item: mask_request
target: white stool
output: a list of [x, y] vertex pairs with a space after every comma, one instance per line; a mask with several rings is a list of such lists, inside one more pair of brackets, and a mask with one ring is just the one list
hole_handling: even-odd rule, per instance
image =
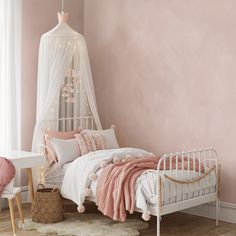
[[22, 225], [24, 224], [24, 220], [21, 203], [21, 195], [20, 191], [21, 191], [19, 187], [14, 187], [14, 178], [5, 188], [2, 194], [1, 198], [5, 198], [8, 199], [9, 208], [10, 210], [11, 222], [13, 230], [13, 232], [14, 236], [16, 236], [16, 226], [15, 222], [14, 205], [14, 199], [16, 199], [17, 207], [19, 212], [20, 218]]

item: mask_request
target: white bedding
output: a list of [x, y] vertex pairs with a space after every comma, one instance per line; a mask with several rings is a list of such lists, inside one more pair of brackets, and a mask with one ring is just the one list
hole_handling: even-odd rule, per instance
[[[90, 173], [95, 172], [98, 177], [102, 170], [99, 168], [101, 161], [111, 162], [115, 156], [122, 159], [128, 155], [131, 156], [149, 156], [152, 154], [144, 150], [132, 148], [121, 148], [119, 149], [103, 150], [89, 153], [77, 159], [70, 164], [65, 164], [62, 168], [66, 169], [61, 190], [62, 196], [75, 202], [78, 206], [82, 205], [85, 199], [85, 189], [87, 188], [91, 189], [92, 194], [95, 198], [96, 192], [97, 181], [90, 181], [89, 177]], [[210, 173], [210, 180], [208, 177], [203, 179], [194, 185], [189, 183], [189, 188], [185, 185], [177, 185], [177, 191], [172, 192], [172, 196], [170, 196], [170, 190], [175, 189], [172, 183], [167, 180], [166, 179], [163, 185], [163, 194], [164, 204], [169, 204], [171, 199], [174, 202], [185, 199], [190, 196], [191, 197], [201, 195], [206, 191], [215, 192], [216, 177], [213, 171]], [[150, 213], [148, 206], [157, 204], [157, 197], [151, 197], [156, 195], [156, 171], [152, 170], [153, 171], [146, 172], [137, 180], [135, 188], [136, 188], [136, 207], [141, 209], [145, 212]], [[198, 173], [191, 171], [184, 171], [183, 179], [185, 179], [190, 176], [193, 178], [198, 177]], [[175, 178], [181, 179], [183, 175], [179, 176], [181, 171], [178, 172], [172, 171], [172, 177]], [[165, 174], [170, 175], [169, 170]]]
[[86, 188], [88, 188], [91, 182], [89, 178], [90, 174], [95, 172], [99, 169], [102, 162], [106, 162], [108, 163], [112, 162], [114, 157], [122, 160], [124, 158], [130, 156], [141, 157], [148, 156], [153, 154], [141, 149], [131, 148], [120, 148], [118, 149], [114, 149], [102, 150], [94, 152], [91, 152], [78, 158], [69, 165], [66, 170], [61, 189], [61, 193], [63, 197], [67, 198], [75, 202], [78, 206], [82, 206], [86, 196], [85, 195]]

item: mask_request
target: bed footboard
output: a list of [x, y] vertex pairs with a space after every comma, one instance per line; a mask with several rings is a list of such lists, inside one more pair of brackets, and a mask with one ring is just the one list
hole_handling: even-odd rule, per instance
[[157, 220], [157, 235], [160, 236], [160, 216], [192, 207], [216, 200], [216, 224], [218, 224], [219, 200], [219, 176], [220, 166], [218, 161], [217, 152], [211, 148], [195, 150], [192, 151], [172, 153], [163, 155], [160, 160], [157, 167], [157, 206], [156, 210]]

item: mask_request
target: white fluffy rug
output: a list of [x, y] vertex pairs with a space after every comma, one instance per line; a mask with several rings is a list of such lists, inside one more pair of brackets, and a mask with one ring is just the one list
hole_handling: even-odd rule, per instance
[[88, 214], [68, 213], [64, 221], [58, 223], [52, 224], [42, 224], [36, 223], [31, 220], [27, 219], [25, 220], [24, 229], [27, 230], [36, 230], [43, 234], [57, 233], [59, 235], [65, 235], [86, 236], [134, 236], [139, 235], [139, 230], [147, 228], [148, 224], [138, 219], [127, 219], [125, 223], [113, 221], [111, 219], [101, 215], [92, 214]]

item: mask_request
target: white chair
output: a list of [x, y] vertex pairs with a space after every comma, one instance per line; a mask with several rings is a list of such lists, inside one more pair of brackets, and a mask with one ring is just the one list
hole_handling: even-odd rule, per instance
[[14, 178], [5, 188], [2, 194], [1, 198], [5, 198], [8, 199], [9, 208], [10, 210], [11, 222], [13, 230], [13, 232], [14, 236], [16, 236], [16, 227], [14, 209], [14, 199], [16, 200], [17, 206], [19, 212], [20, 218], [22, 225], [24, 224], [24, 220], [21, 203], [21, 191], [19, 187], [14, 187]]

